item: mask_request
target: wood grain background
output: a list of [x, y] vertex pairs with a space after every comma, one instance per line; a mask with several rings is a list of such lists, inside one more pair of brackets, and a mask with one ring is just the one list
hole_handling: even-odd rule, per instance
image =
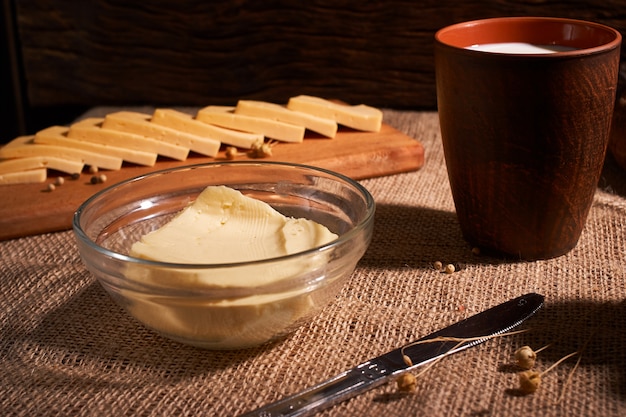
[[360, 1], [326, 0], [300, 1], [259, 0], [166, 0], [135, 2], [124, 0], [86, 0], [78, 2], [65, 2], [54, 0], [14, 0], [16, 30], [26, 110], [59, 106], [134, 105], [138, 104], [175, 105], [231, 104], [240, 98], [285, 102], [289, 96], [302, 93], [391, 108], [433, 109], [436, 105], [432, 52], [434, 31], [444, 26], [465, 20], [497, 16], [528, 15], [569, 17], [590, 20], [613, 26], [626, 34], [626, 5], [623, 0], [513, 0], [469, 1], [423, 0]]

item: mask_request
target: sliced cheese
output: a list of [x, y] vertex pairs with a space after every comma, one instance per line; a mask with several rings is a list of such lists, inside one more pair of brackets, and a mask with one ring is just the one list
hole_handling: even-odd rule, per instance
[[4, 174], [13, 172], [17, 172], [31, 170], [39, 168], [48, 168], [70, 174], [79, 173], [83, 170], [84, 164], [82, 161], [65, 159], [52, 156], [33, 156], [29, 157], [26, 157], [2, 160], [0, 160], [0, 174]]
[[109, 145], [136, 150], [154, 153], [182, 161], [186, 159], [189, 152], [188, 148], [175, 145], [143, 136], [125, 132], [101, 128], [104, 118], [88, 118], [79, 122], [72, 124], [67, 135], [68, 137], [90, 142]]
[[136, 134], [148, 137], [175, 145], [184, 147], [199, 154], [215, 157], [219, 150], [221, 143], [214, 139], [203, 137], [153, 123], [150, 120], [152, 116], [144, 113], [127, 111], [121, 111], [106, 115], [102, 126], [103, 128]]
[[152, 117], [152, 123], [172, 128], [196, 135], [217, 140], [223, 143], [241, 148], [250, 149], [253, 144], [264, 141], [264, 135], [236, 131], [219, 127], [194, 119], [191, 115], [172, 109], [156, 109]]
[[6, 185], [11, 184], [41, 183], [45, 181], [47, 177], [47, 170], [44, 168], [39, 168], [30, 170], [18, 172], [4, 173], [0, 173], [0, 184]]
[[18, 148], [25, 145], [31, 144], [33, 140], [33, 136], [31, 135], [27, 135], [23, 136], [20, 136], [15, 138], [0, 148], [0, 151], [14, 148]]
[[303, 141], [305, 130], [304, 126], [286, 123], [275, 120], [240, 114], [233, 113], [235, 107], [219, 106], [208, 106], [199, 110], [196, 116], [196, 120], [223, 127], [253, 133], [257, 133], [273, 139], [285, 142], [293, 142], [298, 143]]
[[99, 168], [114, 169], [120, 169], [123, 160], [140, 165], [149, 166], [153, 166], [156, 162], [157, 154], [113, 146], [94, 143], [66, 137], [69, 128], [61, 126], [52, 126], [38, 132], [35, 136], [35, 143], [75, 148], [109, 157], [116, 161], [120, 161], [118, 168], [111, 168], [107, 166], [94, 164]]
[[57, 144], [43, 144], [36, 140], [36, 135], [18, 137], [0, 149], [0, 158], [16, 158], [36, 156], [51, 157], [56, 157], [64, 159], [79, 161], [85, 164], [101, 168], [115, 170], [120, 169], [122, 164], [122, 159], [95, 151], [91, 151], [72, 146], [72, 144], [61, 145]]
[[303, 126], [307, 129], [327, 137], [334, 138], [337, 132], [338, 127], [336, 121], [326, 118], [320, 117], [304, 112], [289, 109], [282, 105], [268, 102], [251, 100], [239, 100], [235, 109], [235, 114], [247, 115], [275, 120], [296, 125]]
[[304, 95], [291, 97], [286, 107], [292, 110], [300, 111], [333, 120], [339, 124], [359, 130], [376, 132], [380, 131], [382, 123], [382, 112], [378, 109], [362, 104], [353, 106], [335, 103], [322, 98]]

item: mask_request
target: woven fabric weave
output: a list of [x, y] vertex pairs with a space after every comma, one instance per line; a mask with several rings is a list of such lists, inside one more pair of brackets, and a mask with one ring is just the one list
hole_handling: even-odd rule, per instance
[[[373, 242], [349, 281], [334, 301], [316, 318], [279, 343], [243, 351], [207, 351], [170, 342], [140, 325], [115, 304], [82, 265], [71, 231], [0, 242], [0, 414], [6, 416], [233, 416], [296, 392], [362, 362], [499, 303], [530, 291], [546, 295], [546, 306], [524, 326], [527, 332], [498, 338], [440, 361], [417, 378], [417, 393], [401, 395], [393, 382], [320, 413], [327, 416], [519, 416], [526, 415], [563, 416], [577, 415], [626, 416], [626, 176], [609, 159], [578, 247], [560, 258], [534, 262], [516, 262], [475, 254], [462, 238], [448, 184], [436, 113], [385, 110], [385, 122], [421, 141], [426, 149], [426, 164], [420, 171], [361, 181], [378, 202]], [[575, 368], [577, 357], [570, 358], [542, 376], [541, 388], [532, 395], [520, 396], [512, 353], [522, 345], [550, 346], [538, 354], [537, 371], [545, 370], [567, 354], [581, 349], [580, 364]], [[432, 262], [455, 263], [461, 270], [451, 274], [436, 272]]]

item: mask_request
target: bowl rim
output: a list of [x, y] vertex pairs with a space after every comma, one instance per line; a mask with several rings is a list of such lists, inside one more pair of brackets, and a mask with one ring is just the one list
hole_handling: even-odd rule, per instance
[[[228, 268], [257, 265], [286, 261], [313, 254], [326, 252], [351, 240], [355, 235], [360, 233], [368, 225], [373, 222], [376, 206], [374, 198], [366, 188], [355, 180], [343, 174], [327, 169], [306, 164], [276, 161], [247, 161], [217, 161], [185, 165], [157, 170], [130, 178], [109, 186], [97, 192], [82, 203], [73, 214], [72, 225], [75, 236], [81, 241], [104, 256], [126, 262], [157, 268], [172, 268], [185, 270], [200, 270]], [[178, 263], [149, 260], [126, 255], [106, 248], [98, 244], [87, 236], [80, 224], [82, 214], [95, 202], [116, 189], [134, 182], [138, 182], [148, 177], [153, 177], [176, 171], [188, 170], [206, 167], [217, 167], [223, 165], [270, 166], [280, 166], [307, 170], [321, 173], [342, 180], [354, 188], [364, 199], [366, 210], [366, 216], [350, 230], [337, 238], [323, 245], [303, 251], [281, 256], [241, 262], [216, 263], [206, 264]]]

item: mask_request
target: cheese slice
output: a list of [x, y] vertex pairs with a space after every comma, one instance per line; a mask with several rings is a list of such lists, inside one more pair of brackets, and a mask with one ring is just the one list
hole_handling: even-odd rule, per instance
[[54, 157], [76, 161], [80, 161], [85, 164], [101, 168], [115, 170], [120, 169], [122, 164], [122, 159], [104, 154], [75, 147], [71, 145], [43, 144], [36, 141], [36, 136], [31, 135], [18, 137], [0, 149], [0, 158], [16, 158], [37, 156], [50, 157]]
[[109, 129], [136, 134], [148, 137], [175, 145], [187, 148], [199, 154], [215, 157], [219, 151], [221, 143], [215, 139], [207, 138], [195, 135], [150, 122], [152, 115], [143, 113], [128, 111], [121, 111], [106, 115], [101, 127]]
[[70, 174], [79, 173], [83, 170], [84, 164], [82, 161], [65, 159], [52, 156], [32, 156], [30, 157], [26, 157], [2, 160], [0, 160], [0, 174], [15, 172], [25, 171], [40, 168], [48, 168]]
[[47, 177], [47, 170], [44, 168], [37, 168], [39, 169], [25, 170], [27, 171], [4, 173], [0, 173], [0, 184], [4, 185], [13, 184], [40, 183], [45, 181]]
[[335, 103], [322, 98], [304, 95], [293, 97], [288, 101], [287, 108], [293, 110], [300, 111], [333, 120], [339, 124], [359, 130], [376, 132], [380, 131], [382, 123], [382, 113], [379, 109], [361, 104], [353, 106]]
[[71, 125], [67, 135], [68, 137], [90, 142], [109, 145], [136, 150], [154, 153], [182, 161], [186, 159], [190, 150], [184, 147], [173, 145], [169, 143], [138, 135], [109, 129], [102, 128], [101, 125], [104, 120], [103, 118], [88, 118]]
[[94, 143], [66, 137], [69, 128], [62, 126], [52, 126], [36, 133], [35, 138], [35, 143], [74, 148], [101, 155], [111, 159], [116, 162], [117, 167], [113, 167], [95, 164], [96, 167], [115, 170], [122, 168], [121, 167], [123, 160], [140, 165], [149, 166], [154, 166], [157, 158], [157, 154], [113, 146]]
[[235, 109], [235, 114], [247, 115], [275, 120], [296, 125], [303, 126], [307, 129], [330, 138], [334, 138], [338, 128], [337, 123], [333, 120], [316, 116], [311, 114], [299, 111], [291, 110], [282, 105], [268, 102], [251, 100], [239, 100]]
[[260, 134], [270, 138], [285, 142], [291, 142], [298, 143], [304, 140], [305, 127], [265, 118], [233, 113], [235, 107], [221, 106], [208, 106], [199, 110], [195, 119], [208, 123], [231, 129]]
[[23, 136], [20, 136], [15, 138], [6, 144], [1, 147], [0, 148], [0, 152], [4, 150], [5, 150], [22, 147], [23, 146], [32, 143], [33, 137], [32, 135], [27, 135]]
[[223, 143], [241, 148], [250, 149], [253, 144], [264, 141], [263, 135], [237, 131], [216, 126], [194, 119], [191, 115], [172, 109], [156, 109], [152, 116], [152, 123], [172, 128], [196, 135], [217, 140]]

